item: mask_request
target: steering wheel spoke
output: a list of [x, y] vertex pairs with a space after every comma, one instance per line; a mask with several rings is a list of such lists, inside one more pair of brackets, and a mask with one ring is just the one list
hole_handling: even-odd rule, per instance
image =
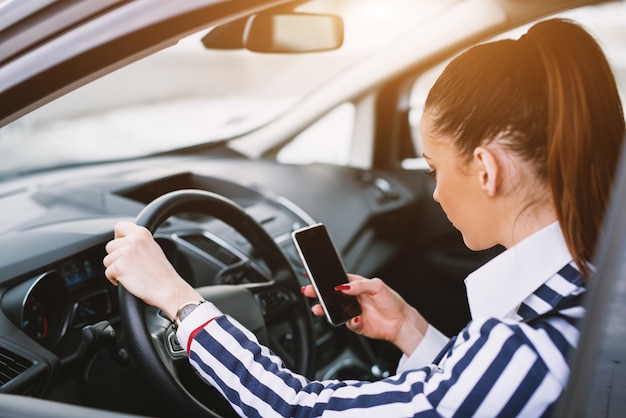
[[282, 314], [290, 310], [294, 304], [298, 303], [298, 297], [290, 290], [273, 282], [265, 283], [258, 283], [241, 285], [252, 293], [259, 304], [266, 322], [270, 323], [281, 317]]

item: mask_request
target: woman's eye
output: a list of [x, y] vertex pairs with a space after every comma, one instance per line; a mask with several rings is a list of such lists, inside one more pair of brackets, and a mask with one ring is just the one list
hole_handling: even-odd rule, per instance
[[425, 172], [425, 174], [434, 178], [436, 178], [436, 172], [438, 172], [434, 169], [430, 169], [429, 171]]

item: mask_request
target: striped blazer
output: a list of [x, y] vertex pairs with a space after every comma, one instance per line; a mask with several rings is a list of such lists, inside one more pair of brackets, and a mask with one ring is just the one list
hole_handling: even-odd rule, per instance
[[[242, 417], [386, 417], [536, 417], [546, 415], [561, 393], [569, 376], [568, 355], [577, 345], [579, 334], [576, 322], [585, 313], [580, 303], [567, 303], [584, 292], [584, 280], [571, 262], [549, 279], [521, 304], [517, 312], [521, 320], [484, 318], [470, 322], [444, 349], [432, 363], [418, 369], [407, 370], [380, 381], [311, 381], [286, 369], [281, 360], [267, 348], [258, 344], [254, 335], [229, 316], [222, 315], [199, 328], [179, 331], [179, 339], [188, 343], [190, 361], [200, 375], [219, 390]], [[539, 312], [532, 306], [546, 306]], [[546, 303], [537, 304], [538, 299]]]

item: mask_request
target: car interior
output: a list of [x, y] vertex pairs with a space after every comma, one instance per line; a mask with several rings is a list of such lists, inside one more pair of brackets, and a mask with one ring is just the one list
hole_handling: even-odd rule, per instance
[[[420, 154], [419, 117], [426, 92], [449, 58], [475, 42], [518, 33], [535, 20], [587, 2], [548, 1], [542, 6], [526, 6], [512, 0], [485, 9], [456, 6], [457, 1], [442, 2], [431, 25], [426, 14], [421, 28], [397, 38], [398, 50], [382, 45], [375, 55], [345, 59], [335, 77], [316, 81], [320, 87], [292, 100], [287, 93], [271, 104], [238, 102], [222, 104], [176, 101], [184, 116], [175, 120], [164, 107], [149, 112], [139, 106], [138, 94], [145, 103], [204, 88], [191, 81], [203, 77], [228, 90], [223, 74], [238, 71], [239, 50], [263, 55], [268, 68], [255, 75], [270, 91], [292, 55], [337, 49], [347, 22], [329, 13], [315, 13], [318, 2], [295, 2], [307, 13], [324, 17], [334, 33], [325, 44], [281, 45], [262, 36], [272, 15], [294, 16], [296, 8], [261, 11], [249, 1], [237, 13], [219, 2], [191, 2], [175, 12], [170, 4], [151, 9], [147, 2], [109, 2], [84, 21], [94, 25], [68, 24], [42, 55], [104, 30], [116, 17], [127, 23], [137, 12], [147, 21], [144, 28], [128, 23], [128, 32], [110, 42], [92, 54], [80, 52], [33, 75], [34, 84], [19, 83], [0, 95], [0, 101], [20, 104], [18, 113], [0, 108], [6, 164], [0, 171], [0, 366], [0, 412], [18, 415], [29, 398], [29, 416], [144, 416], [230, 416], [234, 414], [218, 393], [194, 374], [166, 316], [106, 281], [102, 260], [115, 223], [125, 219], [148, 227], [179, 274], [219, 307], [246, 325], [292, 368], [312, 379], [379, 379], [393, 374], [402, 352], [389, 343], [359, 336], [309, 313], [314, 300], [305, 299], [298, 290], [309, 282], [290, 235], [297, 228], [320, 223], [327, 226], [348, 272], [383, 279], [446, 335], [456, 335], [470, 320], [463, 279], [504, 249], [500, 247], [471, 252], [432, 196], [435, 185]], [[13, 136], [27, 129], [32, 138], [58, 137], [61, 145], [48, 149], [33, 141], [31, 167], [21, 170], [10, 146]], [[88, 116], [76, 127], [59, 122], [65, 109], [109, 116], [102, 124], [87, 128]], [[73, 11], [59, 4], [29, 12], [20, 24], [26, 34], [53, 11]], [[18, 37], [0, 59], [8, 75], [35, 44], [18, 49]], [[94, 155], [79, 164], [70, 159], [52, 169], [36, 165], [43, 156], [71, 156], [75, 150]], [[186, 41], [203, 50], [216, 50], [232, 61], [211, 61], [211, 56], [185, 55]], [[446, 27], [471, 11], [471, 20], [458, 33], [444, 37]], [[101, 143], [80, 149], [74, 138], [92, 135]], [[145, 142], [133, 155], [130, 129], [140, 132]], [[157, 24], [157, 13], [178, 13], [189, 20], [164, 19]], [[199, 130], [216, 134], [200, 145], [193, 143]], [[617, 65], [616, 73], [625, 92], [626, 66]], [[104, 127], [116, 126], [130, 131], [116, 138]], [[122, 117], [114, 112], [121, 103], [132, 105]], [[229, 107], [227, 117], [213, 116], [221, 106]], [[178, 141], [176, 149], [159, 138], [168, 136]], [[607, 2], [623, 14], [624, 1]], [[422, 42], [427, 31], [433, 31], [432, 45]], [[574, 19], [588, 10], [583, 7], [571, 12]], [[69, 81], [68, 68], [75, 69], [77, 81]], [[287, 81], [277, 89], [298, 89]], [[422, 39], [411, 56], [409, 44]], [[50, 86], [44, 81], [57, 73]], [[15, 140], [15, 149], [26, 145]], [[255, 110], [244, 115], [247, 105]]]

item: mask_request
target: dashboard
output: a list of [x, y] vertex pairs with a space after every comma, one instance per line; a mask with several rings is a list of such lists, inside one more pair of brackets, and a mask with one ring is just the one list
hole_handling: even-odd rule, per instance
[[[40, 396], [59, 385], [58, 380], [71, 381], [89, 373], [95, 352], [115, 346], [114, 362], [123, 363], [123, 337], [117, 288], [105, 279], [102, 260], [115, 223], [121, 220], [132, 220], [147, 203], [169, 191], [184, 189], [199, 189], [217, 193], [237, 203], [265, 229], [281, 249], [292, 267], [300, 287], [309, 283], [291, 239], [292, 230], [320, 221], [325, 222], [333, 232], [337, 247], [342, 248], [347, 268], [365, 273], [373, 258], [366, 256], [372, 243], [371, 221], [392, 212], [397, 219], [399, 210], [412, 203], [412, 194], [398, 181], [386, 178], [382, 190], [375, 185], [382, 180], [337, 166], [337, 179], [347, 179], [330, 184], [319, 178], [320, 167], [294, 167], [274, 165], [237, 158], [218, 158], [208, 164], [205, 159], [194, 157], [168, 157], [157, 160], [138, 161], [46, 175], [36, 188], [17, 182], [0, 189], [0, 201], [15, 215], [2, 219], [0, 243], [4, 251], [0, 252], [0, 355], [9, 366], [0, 372], [10, 374], [0, 387], [2, 391]], [[197, 213], [184, 213], [166, 220], [154, 236], [178, 272], [195, 287], [228, 284], [262, 283], [272, 280], [269, 270], [259, 255], [236, 230], [217, 219]], [[359, 365], [359, 373], [368, 374], [368, 367], [348, 345], [346, 329], [331, 327], [323, 318], [311, 316], [316, 352], [316, 378], [340, 377], [341, 370]], [[270, 340], [288, 360], [293, 353], [293, 331], [286, 317], [267, 324]], [[384, 224], [387, 234], [402, 223]], [[386, 252], [381, 252], [378, 262], [384, 262]], [[324, 195], [326, 202], [311, 201]], [[263, 172], [263, 182], [258, 179], [258, 172]], [[333, 201], [340, 194], [342, 202]], [[307, 205], [316, 215], [305, 210]]]

